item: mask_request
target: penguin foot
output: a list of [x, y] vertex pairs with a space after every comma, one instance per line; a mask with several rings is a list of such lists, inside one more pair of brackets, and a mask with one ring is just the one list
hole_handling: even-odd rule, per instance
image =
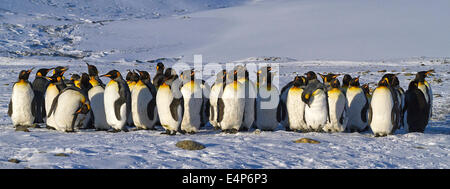
[[214, 130], [220, 130], [222, 129], [218, 126], [214, 126]]
[[114, 133], [117, 133], [121, 131], [122, 130], [116, 129], [111, 129], [106, 132]]
[[171, 136], [175, 136], [177, 132], [178, 131], [170, 131], [168, 135]]
[[240, 127], [239, 131], [248, 131], [249, 129], [245, 127]]
[[228, 129], [224, 130], [225, 133], [230, 134], [234, 134], [238, 133], [238, 130], [236, 129]]
[[48, 125], [47, 124], [45, 128], [51, 130], [57, 130], [55, 128]]
[[194, 131], [191, 131], [187, 133], [191, 134], [196, 134], [196, 132]]
[[184, 130], [180, 130], [179, 132], [184, 135], [188, 132]]
[[164, 130], [166, 131], [159, 134], [164, 135], [169, 135], [170, 133], [170, 131], [168, 130]]

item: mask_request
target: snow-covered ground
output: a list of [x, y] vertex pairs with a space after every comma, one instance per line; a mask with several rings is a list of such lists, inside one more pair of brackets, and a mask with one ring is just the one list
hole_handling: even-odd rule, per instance
[[[443, 24], [450, 16], [448, 1], [359, 1], [313, 1], [307, 0], [239, 1], [199, 0], [167, 1], [86, 1], [19, 0], [0, 2], [0, 168], [446, 168], [450, 168], [450, 111], [448, 82], [450, 75], [450, 25]], [[114, 68], [122, 72], [131, 68], [148, 70], [152, 76], [155, 71], [154, 59], [159, 59], [169, 66], [182, 62], [192, 65], [193, 54], [202, 54], [204, 63], [219, 63], [225, 68], [224, 63], [277, 63], [280, 88], [296, 75], [312, 70], [316, 72], [348, 73], [354, 76], [361, 76], [361, 83], [370, 83], [371, 89], [384, 73], [397, 73], [402, 87], [406, 88], [417, 71], [434, 69], [435, 73], [428, 80], [433, 87], [434, 97], [433, 117], [424, 133], [410, 133], [400, 130], [394, 135], [376, 138], [369, 132], [361, 133], [300, 133], [286, 132], [280, 128], [274, 132], [224, 134], [207, 127], [194, 135], [180, 135], [172, 136], [160, 135], [162, 128], [157, 131], [137, 131], [113, 133], [84, 130], [74, 133], [63, 133], [40, 128], [33, 128], [28, 132], [16, 132], [6, 112], [11, 93], [11, 84], [15, 81], [20, 70], [35, 67], [69, 66], [68, 74], [88, 71], [84, 61], [95, 64], [102, 74]], [[175, 142], [189, 138], [206, 145], [205, 149], [198, 151], [185, 151], [176, 147]], [[304, 137], [320, 140], [321, 144], [297, 144], [292, 141]], [[20, 160], [18, 164], [7, 162], [12, 158]], [[54, 156], [59, 153], [66, 153], [68, 157]], [[208, 73], [204, 78], [211, 83]]]

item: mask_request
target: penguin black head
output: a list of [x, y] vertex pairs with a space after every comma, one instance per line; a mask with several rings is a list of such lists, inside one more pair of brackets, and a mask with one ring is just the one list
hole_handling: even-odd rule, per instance
[[46, 77], [46, 76], [50, 70], [54, 69], [55, 68], [51, 68], [47, 69], [43, 68], [41, 69], [39, 69], [36, 74], [37, 77]]
[[119, 71], [115, 70], [113, 70], [109, 71], [109, 72], [105, 74], [100, 76], [101, 77], [108, 77], [113, 80], [117, 79], [122, 77]]
[[383, 74], [382, 80], [386, 78], [388, 80], [388, 84], [393, 87], [395, 87], [399, 86], [399, 80], [397, 76], [395, 75], [397, 74], [385, 74], [384, 76]]
[[380, 86], [389, 87], [390, 86], [389, 81], [389, 79], [388, 78], [385, 78], [381, 79], [378, 83], [379, 88]]
[[59, 66], [55, 68], [53, 72], [53, 75], [63, 76], [63, 75], [68, 69], [68, 67]]
[[297, 76], [294, 78], [293, 85], [296, 87], [305, 86], [306, 84], [306, 77], [302, 76]]
[[86, 63], [88, 67], [88, 70], [89, 76], [98, 76], [99, 73], [96, 67], [96, 66], [88, 64], [89, 63]]
[[21, 70], [21, 73], [20, 71], [18, 79], [21, 80], [26, 80], [24, 81], [28, 80], [30, 74], [34, 68], [33, 68], [29, 70]]
[[156, 68], [157, 73], [163, 73], [165, 68], [164, 64], [162, 62], [158, 62]]
[[140, 74], [136, 73], [133, 69], [133, 72], [132, 73], [129, 81], [134, 82], [140, 81], [139, 80], [140, 76], [138, 75]]
[[128, 72], [125, 78], [125, 79], [127, 82], [131, 81], [131, 76], [132, 78], [133, 72], [130, 70], [128, 70]]
[[75, 113], [76, 114], [85, 114], [89, 113], [89, 112], [91, 108], [89, 104], [84, 103]]
[[178, 78], [178, 76], [175, 70], [171, 68], [167, 68], [164, 73], [165, 80], [173, 79], [174, 80]]
[[359, 77], [355, 77], [357, 78], [353, 78], [350, 82], [349, 85], [355, 87], [359, 87], [360, 86]]
[[370, 94], [370, 88], [368, 83], [364, 84], [361, 86], [361, 87], [364, 93], [366, 94]]
[[93, 87], [91, 83], [90, 82], [90, 76], [86, 73], [82, 73], [82, 75], [80, 79], [80, 88], [82, 89], [89, 90]]
[[302, 101], [307, 105], [308, 105], [309, 108], [310, 105], [310, 100], [313, 92], [312, 91], [308, 91], [304, 90], [301, 97]]
[[339, 76], [339, 74], [336, 74], [330, 73], [326, 75], [323, 75], [319, 73], [319, 74], [321, 77], [323, 81], [323, 83], [327, 83], [331, 82], [331, 80]]
[[352, 78], [349, 74], [345, 74], [342, 81], [343, 82], [343, 86], [347, 86], [348, 87], [350, 82], [352, 79]]
[[408, 89], [408, 91], [412, 91], [418, 89], [418, 82], [420, 82], [416, 80], [412, 80], [409, 84]]
[[136, 70], [139, 74], [139, 79], [142, 80], [148, 80], [150, 79], [150, 75], [147, 71], [141, 70]]
[[434, 70], [431, 70], [427, 71], [421, 71], [416, 74], [415, 80], [419, 81], [420, 82], [424, 82], [426, 77], [432, 73], [433, 71], [434, 73]]
[[311, 81], [312, 80], [317, 79], [317, 76], [315, 72], [311, 71], [310, 71], [306, 73], [305, 73], [307, 81]]
[[216, 82], [220, 82], [225, 83], [226, 81], [227, 73], [225, 69], [223, 69], [223, 70], [217, 73], [216, 76]]
[[186, 82], [195, 80], [195, 70], [193, 69], [189, 70], [186, 70], [180, 73], [180, 77], [183, 82]]
[[334, 78], [330, 80], [330, 86], [333, 88], [340, 88], [340, 83], [338, 79]]
[[81, 79], [80, 75], [76, 74], [72, 74], [70, 79], [71, 81], [80, 80]]

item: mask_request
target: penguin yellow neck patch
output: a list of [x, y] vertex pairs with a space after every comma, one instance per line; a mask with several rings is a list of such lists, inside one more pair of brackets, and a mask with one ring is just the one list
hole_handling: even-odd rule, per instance
[[106, 85], [108, 86], [112, 85], [117, 83], [117, 82], [113, 80], [109, 80], [111, 81]]
[[89, 79], [90, 84], [94, 87], [100, 84], [98, 82], [95, 78], [96, 77], [91, 76], [90, 81]]

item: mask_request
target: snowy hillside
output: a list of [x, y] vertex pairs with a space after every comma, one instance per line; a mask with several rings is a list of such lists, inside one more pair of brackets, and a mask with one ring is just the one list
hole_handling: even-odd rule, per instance
[[[450, 76], [450, 25], [443, 23], [450, 18], [449, 1], [369, 1], [257, 0], [167, 0], [137, 0], [133, 1], [117, 0], [75, 0], [21, 0], [11, 1], [3, 0], [0, 4], [0, 168], [443, 168], [450, 169], [450, 91], [448, 87]], [[417, 71], [435, 69], [433, 75], [427, 79], [432, 86], [434, 95], [433, 117], [424, 133], [407, 133], [403, 130], [397, 131], [395, 135], [374, 138], [371, 132], [355, 133], [300, 133], [288, 132], [280, 128], [273, 132], [241, 132], [237, 134], [224, 134], [207, 127], [194, 135], [180, 135], [173, 136], [159, 135], [163, 130], [160, 126], [158, 131], [136, 131], [112, 133], [102, 131], [84, 130], [73, 133], [65, 133], [39, 128], [29, 128], [30, 132], [15, 131], [7, 114], [12, 85], [21, 69], [69, 66], [66, 76], [87, 71], [85, 61], [96, 65], [102, 74], [114, 69], [124, 72], [128, 69], [144, 69], [155, 75], [155, 60], [160, 60], [170, 67], [182, 61], [192, 65], [194, 54], [202, 54], [204, 63], [219, 63], [225, 69], [225, 62], [238, 63], [276, 63], [279, 89], [295, 76], [311, 70], [317, 72], [349, 73], [353, 76], [361, 76], [361, 83], [369, 83], [372, 89], [384, 73], [398, 73], [401, 87], [406, 88]], [[191, 139], [206, 145], [205, 149], [198, 151], [185, 151], [176, 147], [174, 143], [185, 139]], [[299, 144], [292, 141], [305, 137], [319, 140], [321, 144]], [[211, 84], [211, 74], [202, 77]], [[18, 159], [20, 163], [10, 163], [9, 159]], [[29, 80], [34, 79], [34, 71]]]

